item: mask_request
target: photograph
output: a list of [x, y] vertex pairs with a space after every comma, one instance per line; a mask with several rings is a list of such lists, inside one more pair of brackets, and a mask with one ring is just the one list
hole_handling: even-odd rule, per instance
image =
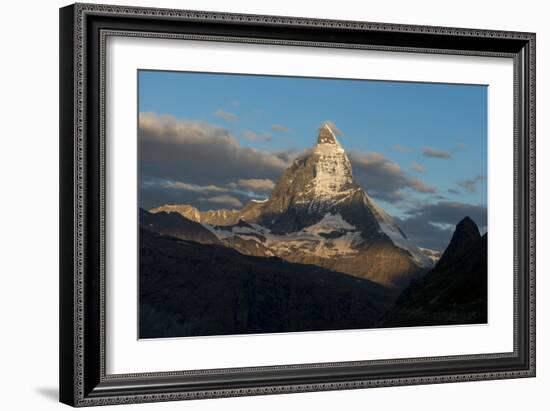
[[137, 71], [138, 113], [137, 117], [139, 237], [138, 241], [139, 339], [347, 330], [398, 327], [428, 327], [487, 323], [487, 245], [488, 227], [487, 208], [488, 90], [485, 84], [460, 84], [179, 71], [141, 70]]

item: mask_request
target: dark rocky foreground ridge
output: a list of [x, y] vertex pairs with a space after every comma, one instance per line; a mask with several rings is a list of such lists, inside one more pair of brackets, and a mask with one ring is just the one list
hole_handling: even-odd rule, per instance
[[243, 255], [229, 248], [217, 245], [207, 245], [159, 234], [142, 228], [140, 232], [140, 338], [151, 338], [281, 332], [370, 328], [379, 322], [395, 298], [395, 291], [370, 281], [331, 271], [316, 266], [290, 263], [275, 257], [268, 258]]
[[487, 323], [487, 233], [481, 237], [477, 226], [470, 218], [466, 217], [457, 225], [453, 236], [449, 245], [434, 268], [421, 279], [412, 281], [399, 297], [394, 307], [385, 317], [381, 324], [384, 327], [392, 327], [465, 324]]
[[[304, 331], [353, 329], [364, 328], [483, 323], [487, 322], [487, 235], [481, 236], [474, 222], [467, 217], [458, 224], [452, 239], [443, 256], [432, 270], [423, 279], [413, 280], [401, 294], [394, 288], [313, 265], [291, 263], [277, 257], [249, 256], [217, 243], [204, 244], [187, 240], [185, 232], [167, 235], [156, 232], [169, 215], [150, 214], [144, 211], [140, 233], [140, 338], [150, 338]], [[201, 225], [189, 227], [200, 230]]]

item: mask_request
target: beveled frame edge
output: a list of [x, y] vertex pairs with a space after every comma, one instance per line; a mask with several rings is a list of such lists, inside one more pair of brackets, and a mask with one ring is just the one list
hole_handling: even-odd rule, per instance
[[[75, 406], [83, 406], [203, 398], [342, 389], [525, 377], [535, 376], [535, 103], [535, 34], [529, 33], [326, 20], [273, 16], [268, 16], [83, 4], [78, 4], [60, 9], [60, 184], [61, 223], [60, 318], [60, 400]], [[522, 313], [527, 335], [518, 335], [515, 323], [514, 356], [519, 356], [518, 347], [526, 356], [526, 368], [518, 370], [450, 374], [406, 377], [376, 378], [357, 380], [340, 376], [339, 380], [315, 383], [287, 383], [229, 388], [212, 383], [220, 369], [197, 372], [209, 376], [209, 383], [198, 390], [191, 385], [175, 387], [162, 383], [174, 377], [189, 376], [193, 371], [111, 376], [105, 375], [103, 343], [99, 353], [91, 355], [86, 338], [86, 306], [94, 305], [85, 299], [90, 277], [86, 277], [87, 235], [86, 225], [87, 191], [86, 171], [88, 166], [86, 140], [87, 124], [86, 19], [88, 15], [163, 18], [191, 22], [227, 22], [265, 26], [333, 28], [340, 30], [395, 32], [450, 36], [518, 40], [524, 44], [521, 50], [514, 53], [515, 91], [515, 181], [521, 183], [514, 202], [525, 209], [514, 223], [519, 229], [525, 231], [518, 239], [519, 258], [524, 254], [523, 275], [516, 280], [526, 282], [525, 306], [529, 309]], [[371, 364], [410, 363], [417, 361], [462, 361], [465, 356], [367, 362]], [[304, 365], [255, 368], [258, 370], [301, 370]], [[104, 196], [100, 200], [100, 237], [104, 239]], [[336, 371], [343, 363], [306, 365], [310, 368], [333, 367]], [[103, 291], [96, 302], [104, 325]], [[391, 50], [427, 52], [425, 48], [407, 48], [393, 46]], [[459, 50], [432, 49], [433, 53], [461, 54]], [[476, 55], [499, 55], [493, 52], [476, 52], [471, 50], [462, 53]], [[99, 378], [100, 383], [91, 388], [86, 386], [86, 380]], [[104, 253], [99, 249], [100, 266], [104, 264]], [[103, 122], [100, 122], [98, 133], [104, 135]], [[221, 370], [237, 374], [244, 369]], [[99, 157], [104, 158], [103, 144], [101, 144]], [[103, 182], [105, 172], [101, 171], [100, 186]], [[140, 389], [138, 385], [147, 385], [149, 390]], [[91, 363], [90, 358], [99, 360], [100, 364]], [[226, 41], [239, 41], [233, 36]]]

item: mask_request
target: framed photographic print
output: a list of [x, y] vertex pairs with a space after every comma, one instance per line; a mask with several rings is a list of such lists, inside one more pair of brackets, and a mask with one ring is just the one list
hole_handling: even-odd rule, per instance
[[535, 34], [527, 33], [81, 4], [60, 9], [60, 146], [61, 152], [60, 401], [80, 406], [527, 377], [535, 377]]

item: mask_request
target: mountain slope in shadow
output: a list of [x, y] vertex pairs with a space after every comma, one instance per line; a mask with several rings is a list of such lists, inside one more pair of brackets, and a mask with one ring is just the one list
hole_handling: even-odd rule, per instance
[[291, 263], [275, 257], [268, 258], [243, 255], [233, 249], [213, 244], [201, 244], [164, 235], [141, 228], [140, 233], [140, 319], [139, 330], [140, 338], [151, 338], [325, 330], [369, 328], [377, 324], [396, 298], [395, 291], [368, 280], [358, 278], [315, 266]]
[[220, 243], [216, 237], [201, 224], [186, 218], [177, 213], [159, 212], [154, 214], [140, 208], [139, 213], [139, 220], [140, 226], [148, 230], [171, 236], [184, 240], [195, 241], [204, 244], [218, 244]]
[[470, 218], [466, 217], [458, 223], [450, 243], [435, 267], [420, 280], [413, 280], [398, 298], [394, 307], [385, 317], [381, 324], [384, 327], [424, 326], [436, 325], [478, 324], [487, 322], [487, 233], [481, 237], [477, 226]]

